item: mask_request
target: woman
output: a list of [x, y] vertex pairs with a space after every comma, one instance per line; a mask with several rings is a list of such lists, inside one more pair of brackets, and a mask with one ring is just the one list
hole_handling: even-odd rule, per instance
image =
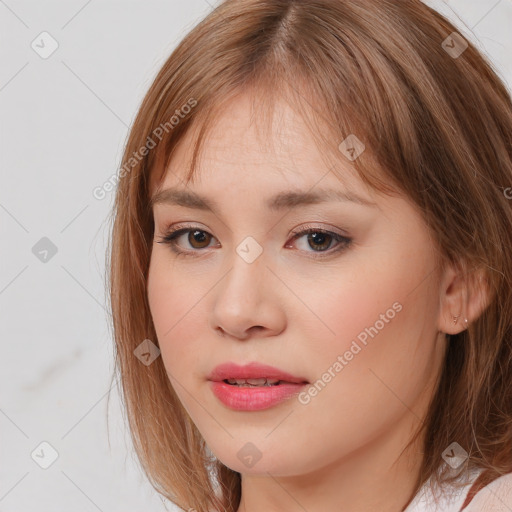
[[444, 17], [417, 0], [398, 2], [371, 0], [226, 0], [184, 38], [163, 66], [142, 103], [126, 144], [113, 215], [110, 285], [117, 364], [136, 452], [154, 488], [185, 510], [242, 512], [294, 510], [354, 510], [466, 512], [512, 506], [512, 200], [512, 104], [509, 92], [480, 53]]

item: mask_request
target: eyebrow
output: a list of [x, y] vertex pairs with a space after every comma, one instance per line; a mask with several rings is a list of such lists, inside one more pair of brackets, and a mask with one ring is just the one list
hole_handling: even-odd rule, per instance
[[[377, 204], [369, 200], [358, 195], [352, 191], [345, 191], [333, 189], [318, 189], [313, 192], [309, 191], [287, 191], [281, 192], [273, 196], [266, 201], [266, 206], [273, 211], [278, 211], [284, 209], [291, 209], [305, 205], [317, 204], [332, 201], [351, 202], [365, 206], [377, 208]], [[196, 209], [215, 212], [218, 207], [217, 203], [192, 191], [178, 188], [169, 188], [161, 191], [154, 195], [150, 201], [150, 207], [159, 204], [171, 204]]]

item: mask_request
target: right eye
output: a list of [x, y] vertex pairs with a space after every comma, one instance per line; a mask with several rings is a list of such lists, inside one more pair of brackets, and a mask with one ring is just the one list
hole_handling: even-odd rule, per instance
[[[214, 237], [206, 231], [201, 229], [197, 227], [183, 228], [176, 228], [169, 231], [162, 237], [158, 243], [163, 243], [169, 245], [172, 250], [177, 254], [192, 255], [191, 253], [197, 252], [202, 249], [207, 248], [210, 242]], [[179, 239], [187, 235], [186, 240], [193, 249], [180, 249]]]

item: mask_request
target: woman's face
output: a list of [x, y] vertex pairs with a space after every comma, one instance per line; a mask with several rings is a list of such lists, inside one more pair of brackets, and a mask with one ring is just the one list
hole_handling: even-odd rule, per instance
[[[200, 196], [212, 206], [212, 211], [192, 201], [177, 201], [158, 202], [154, 205], [155, 233], [148, 279], [148, 297], [164, 365], [177, 395], [213, 453], [229, 468], [247, 474], [298, 475], [349, 461], [354, 465], [355, 457], [383, 458], [398, 454], [424, 414], [444, 355], [444, 336], [438, 337], [440, 310], [440, 272], [435, 251], [423, 220], [408, 201], [375, 194], [360, 181], [348, 160], [341, 152], [336, 167], [343, 183], [322, 158], [300, 116], [283, 103], [279, 103], [279, 130], [274, 135], [275, 152], [262, 150], [252, 124], [249, 98], [232, 103], [206, 142], [200, 173], [194, 183], [184, 187], [181, 174], [190, 158], [188, 139], [178, 148], [161, 190], [173, 188]], [[227, 361], [241, 365], [254, 362], [269, 365], [309, 381], [289, 398], [274, 404], [258, 401], [254, 396], [268, 396], [269, 389], [228, 389], [228, 401], [237, 393], [246, 393], [253, 410], [238, 409], [219, 400], [208, 377], [216, 366]], [[309, 202], [280, 200], [269, 206], [275, 197], [289, 192], [318, 195], [318, 200]], [[159, 243], [170, 229], [191, 229], [175, 237], [175, 253], [170, 244]], [[359, 196], [363, 202], [342, 199], [342, 193]]]

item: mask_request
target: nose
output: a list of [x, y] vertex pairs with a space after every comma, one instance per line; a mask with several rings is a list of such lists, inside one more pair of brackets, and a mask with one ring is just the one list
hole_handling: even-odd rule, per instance
[[241, 340], [245, 340], [252, 337], [265, 337], [279, 334], [285, 328], [286, 318], [283, 299], [279, 297], [276, 291], [279, 287], [279, 281], [268, 267], [262, 255], [250, 264], [235, 253], [232, 266], [213, 290], [213, 305], [210, 316], [209, 326], [223, 336], [227, 336]]

